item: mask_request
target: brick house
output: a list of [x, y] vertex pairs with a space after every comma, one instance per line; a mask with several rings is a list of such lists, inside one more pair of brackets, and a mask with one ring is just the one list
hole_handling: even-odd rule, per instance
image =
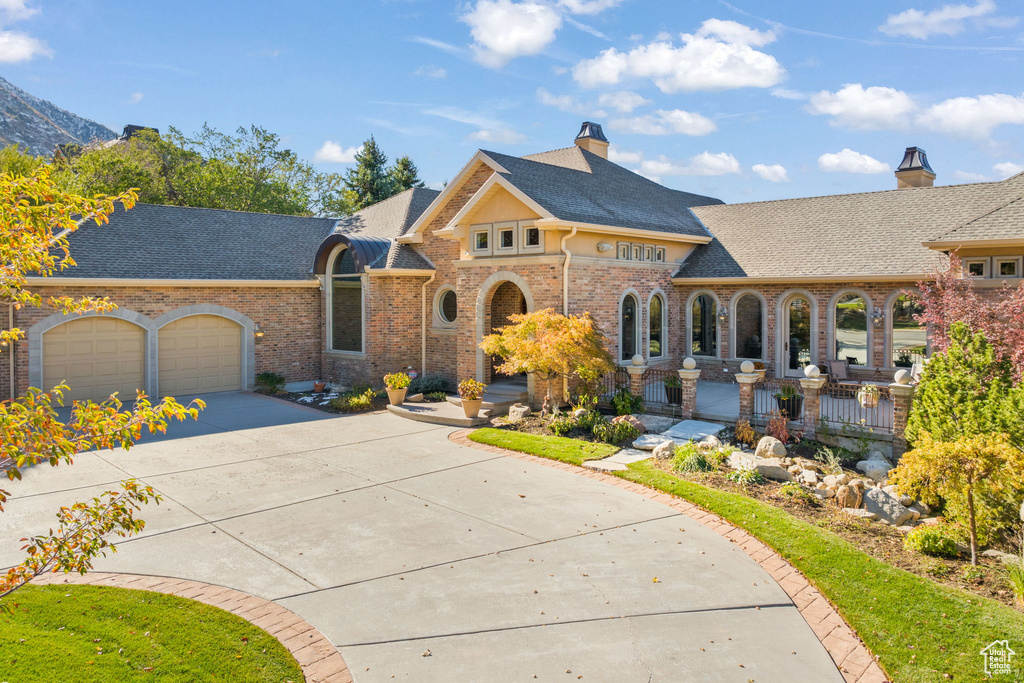
[[107, 227], [89, 226], [72, 235], [71, 251], [80, 266], [33, 285], [44, 294], [72, 293], [110, 296], [120, 308], [107, 316], [66, 317], [29, 309], [14, 312], [15, 324], [28, 330], [28, 338], [11, 353], [0, 354], [0, 391], [22, 390], [68, 378], [79, 396], [96, 398], [140, 386], [155, 395], [250, 388], [259, 371], [274, 370], [296, 384], [322, 379], [344, 385], [381, 382], [382, 374], [405, 367], [450, 378], [498, 379], [477, 344], [512, 313], [549, 308], [566, 314], [589, 312], [604, 331], [615, 359], [625, 366], [638, 354], [647, 365], [675, 370], [687, 355], [697, 359], [706, 379], [729, 380], [743, 359], [761, 361], [773, 376], [799, 375], [804, 364], [846, 359], [857, 377], [880, 380], [928, 353], [926, 333], [912, 320], [913, 307], [902, 293], [940, 266], [943, 253], [957, 249], [982, 290], [995, 293], [1003, 281], [1021, 277], [1024, 248], [1024, 174], [999, 182], [937, 187], [923, 150], [909, 147], [897, 172], [897, 190], [728, 205], [716, 199], [663, 187], [607, 160], [608, 143], [598, 125], [585, 122], [572, 147], [520, 157], [479, 150], [443, 190], [412, 189], [339, 221], [148, 205], [115, 214]]

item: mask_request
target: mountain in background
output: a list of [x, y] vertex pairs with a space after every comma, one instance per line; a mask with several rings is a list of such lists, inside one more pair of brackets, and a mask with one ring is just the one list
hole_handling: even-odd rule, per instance
[[0, 77], [0, 146], [18, 144], [36, 156], [51, 156], [56, 145], [68, 143], [86, 144], [95, 140], [111, 140], [118, 136], [112, 130], [93, 121], [81, 117], [58, 107], [51, 102], [35, 97]]

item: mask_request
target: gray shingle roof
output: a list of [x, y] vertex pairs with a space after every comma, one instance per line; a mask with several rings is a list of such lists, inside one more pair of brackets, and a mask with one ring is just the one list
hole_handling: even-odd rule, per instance
[[710, 244], [696, 247], [675, 275], [680, 278], [872, 275], [904, 275], [928, 273], [938, 265], [938, 254], [921, 244], [949, 232], [1020, 196], [1024, 187], [1024, 174], [999, 182], [908, 189], [693, 208], [694, 212], [715, 238]]
[[69, 236], [70, 252], [78, 265], [65, 270], [57, 277], [173, 279], [309, 280], [310, 260], [322, 240], [335, 227], [336, 219], [303, 217], [162, 205], [138, 204], [128, 212], [119, 207], [105, 226], [88, 223]]
[[338, 221], [335, 231], [348, 234], [363, 235], [388, 239], [405, 234], [414, 222], [438, 195], [440, 191], [424, 188], [412, 188], [387, 199], [372, 205]]
[[689, 211], [690, 207], [721, 204], [721, 200], [667, 188], [603, 158], [575, 146], [520, 158], [489, 151], [483, 152], [508, 171], [501, 175], [557, 218], [568, 221], [706, 237], [708, 233]]
[[418, 269], [433, 270], [434, 266], [421, 256], [411, 245], [392, 242], [388, 251], [371, 265], [371, 269]]
[[938, 242], [949, 242], [961, 240], [965, 243], [975, 240], [1004, 239], [1019, 239], [1024, 238], [1024, 189], [1021, 189], [1021, 196], [937, 238]]

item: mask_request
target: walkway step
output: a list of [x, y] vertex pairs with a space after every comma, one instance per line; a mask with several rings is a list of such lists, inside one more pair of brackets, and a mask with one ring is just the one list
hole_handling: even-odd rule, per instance
[[[484, 401], [482, 404], [481, 411], [487, 411], [490, 416], [495, 417], [508, 414], [509, 408], [517, 403], [526, 403], [528, 400], [528, 394], [524, 392], [519, 396], [495, 395], [485, 392], [482, 397]], [[457, 396], [449, 396], [447, 400], [450, 404], [461, 407], [461, 399]]]
[[388, 405], [388, 411], [404, 418], [420, 422], [456, 427], [474, 427], [485, 426], [489, 424], [489, 417], [481, 410], [481, 416], [475, 418], [466, 418], [462, 409], [446, 402], [441, 403], [427, 403], [411, 404], [407, 403], [400, 406]]
[[725, 425], [695, 420], [686, 420], [679, 423], [662, 433], [662, 436], [677, 442], [693, 441], [698, 442], [708, 436], [717, 434], [725, 429]]
[[633, 448], [629, 448], [621, 450], [609, 457], [604, 459], [604, 462], [615, 463], [625, 465], [649, 459], [653, 457], [653, 453], [649, 451], [644, 451]]
[[583, 462], [583, 467], [594, 470], [607, 472], [616, 471], [620, 471], [628, 469], [626, 465], [619, 463], [611, 462], [607, 459], [603, 459], [601, 460], [591, 460]]

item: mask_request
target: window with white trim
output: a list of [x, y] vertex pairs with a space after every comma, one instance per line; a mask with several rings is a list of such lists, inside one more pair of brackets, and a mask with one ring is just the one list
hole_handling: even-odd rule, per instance
[[1017, 256], [1015, 257], [998, 257], [994, 258], [995, 265], [994, 268], [994, 277], [1001, 279], [1006, 278], [1018, 278], [1022, 277], [1022, 257]]

